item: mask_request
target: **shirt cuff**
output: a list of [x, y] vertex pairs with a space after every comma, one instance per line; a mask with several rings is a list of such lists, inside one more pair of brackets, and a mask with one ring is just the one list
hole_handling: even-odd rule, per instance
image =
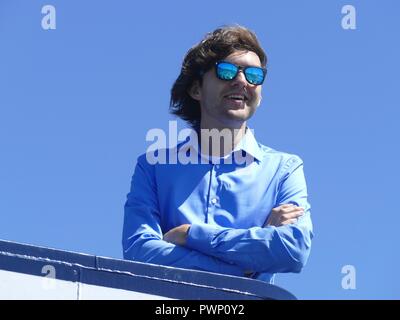
[[192, 224], [189, 230], [188, 235], [186, 241], [186, 247], [192, 249], [205, 253], [209, 252], [213, 250], [212, 242], [215, 237], [223, 228], [217, 226], [213, 226], [206, 224]]

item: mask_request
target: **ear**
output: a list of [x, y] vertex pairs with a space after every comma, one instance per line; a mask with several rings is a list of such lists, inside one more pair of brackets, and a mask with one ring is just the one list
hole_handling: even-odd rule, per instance
[[194, 82], [188, 91], [188, 94], [195, 100], [199, 101], [201, 98], [201, 88], [199, 82], [200, 81], [194, 81]]

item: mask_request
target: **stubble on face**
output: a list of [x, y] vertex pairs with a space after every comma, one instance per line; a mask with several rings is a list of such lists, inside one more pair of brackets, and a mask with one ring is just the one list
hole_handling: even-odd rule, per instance
[[[228, 128], [236, 129], [245, 128], [247, 120], [254, 114], [260, 102], [261, 96], [261, 86], [255, 86], [248, 83], [245, 78], [243, 73], [239, 72], [238, 76], [233, 81], [226, 81], [218, 79], [215, 74], [214, 68], [204, 74], [203, 83], [201, 87], [201, 97], [199, 100], [201, 108], [201, 128], [215, 128], [219, 129]], [[254, 52], [248, 51], [236, 51], [225, 58], [224, 60], [241, 66], [261, 66], [259, 58]], [[238, 101], [230, 97], [233, 95], [242, 95], [245, 97], [244, 101]]]

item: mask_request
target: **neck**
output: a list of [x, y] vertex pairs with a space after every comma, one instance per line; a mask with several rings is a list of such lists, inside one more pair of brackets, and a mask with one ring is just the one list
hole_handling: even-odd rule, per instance
[[199, 136], [201, 148], [201, 151], [204, 155], [218, 157], [223, 157], [227, 155], [232, 152], [244, 136], [246, 132], [246, 126], [247, 124], [244, 120], [240, 125], [234, 126], [226, 126], [219, 124], [212, 124], [208, 122], [201, 121], [200, 126], [200, 131]]

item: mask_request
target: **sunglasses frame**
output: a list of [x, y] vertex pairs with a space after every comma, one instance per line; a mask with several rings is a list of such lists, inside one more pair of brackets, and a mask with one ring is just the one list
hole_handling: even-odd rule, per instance
[[[215, 64], [215, 72], [218, 79], [225, 81], [231, 81], [235, 79], [238, 75], [240, 71], [242, 71], [245, 77], [247, 82], [252, 85], [262, 85], [265, 80], [267, 72], [267, 69], [262, 67], [256, 66], [250, 66], [242, 67], [244, 66], [239, 66], [233, 63], [227, 61], [221, 60], [222, 61], [217, 61]], [[222, 63], [224, 63], [232, 65], [236, 67], [237, 69], [237, 71], [235, 75], [232, 79], [225, 79], [221, 78], [218, 74], [218, 65]], [[251, 83], [248, 79], [246, 73], [246, 69], [248, 69], [249, 68], [254, 68], [261, 69], [263, 73], [263, 79], [261, 83], [257, 84]]]

